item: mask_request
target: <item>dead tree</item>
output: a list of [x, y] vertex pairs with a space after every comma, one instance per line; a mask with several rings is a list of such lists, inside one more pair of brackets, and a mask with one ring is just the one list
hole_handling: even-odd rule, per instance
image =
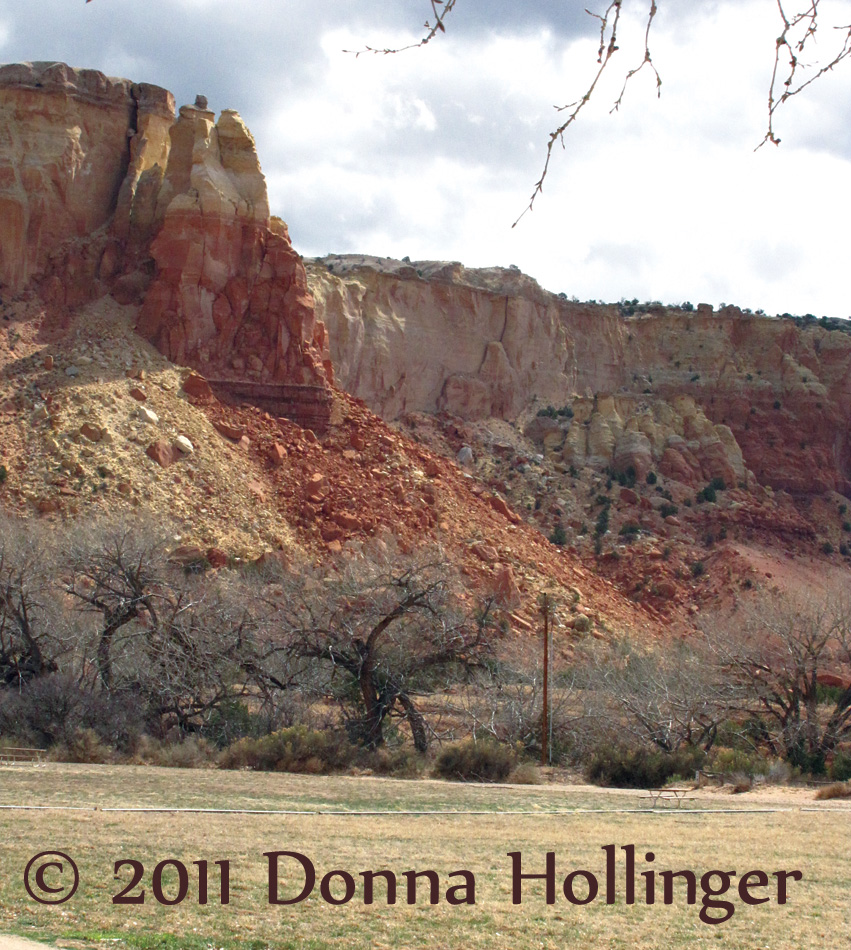
[[697, 747], [708, 753], [715, 742], [720, 724], [729, 716], [738, 693], [733, 684], [727, 681], [703, 643], [680, 640], [663, 644], [638, 644], [626, 638], [591, 651], [585, 673], [588, 692], [597, 699], [596, 717], [609, 722], [610, 734], [650, 744], [669, 754], [686, 747]]

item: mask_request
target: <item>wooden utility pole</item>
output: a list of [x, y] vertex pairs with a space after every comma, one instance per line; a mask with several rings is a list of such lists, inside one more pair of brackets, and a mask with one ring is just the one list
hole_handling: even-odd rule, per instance
[[542, 599], [542, 609], [544, 624], [544, 649], [543, 672], [543, 702], [542, 723], [541, 764], [546, 766], [548, 757], [549, 713], [549, 655], [550, 651], [549, 636], [549, 615], [550, 611], [548, 594], [544, 593]]

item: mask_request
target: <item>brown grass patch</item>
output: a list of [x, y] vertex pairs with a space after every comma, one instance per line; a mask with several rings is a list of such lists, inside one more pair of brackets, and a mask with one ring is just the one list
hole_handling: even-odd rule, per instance
[[841, 798], [851, 798], [851, 782], [836, 782], [819, 789], [814, 797], [818, 800], [827, 800]]
[[[639, 796], [553, 786], [509, 787], [460, 786], [448, 783], [113, 767], [52, 765], [42, 769], [5, 770], [0, 777], [0, 801], [88, 804], [86, 811], [0, 811], [0, 929], [80, 941], [79, 945], [179, 950], [349, 947], [512, 948], [696, 948], [768, 947], [772, 950], [838, 950], [847, 947], [849, 872], [846, 854], [851, 815], [839, 811], [750, 813], [738, 797], [734, 813], [620, 813], [612, 809], [639, 807]], [[804, 881], [791, 884], [789, 903], [746, 907], [734, 894], [735, 914], [728, 922], [714, 927], [699, 921], [700, 891], [696, 907], [680, 899], [673, 906], [595, 902], [575, 907], [561, 897], [560, 882], [573, 869], [589, 869], [603, 884], [605, 856], [601, 847], [634, 844], [642, 866], [645, 851], [655, 852], [655, 869], [728, 870], [803, 870]], [[268, 906], [265, 851], [298, 851], [312, 859], [320, 876], [336, 868], [350, 871], [358, 885], [354, 900], [343, 906], [330, 906], [315, 894], [296, 906]], [[39, 907], [24, 892], [21, 873], [30, 857], [49, 848], [65, 851], [78, 862], [82, 884], [74, 898], [60, 907]], [[123, 813], [102, 810], [120, 804], [199, 807], [200, 803], [254, 808], [442, 810], [479, 809], [483, 814], [398, 815]], [[189, 897], [176, 907], [151, 902], [151, 873], [158, 862], [171, 858], [181, 860], [190, 871]], [[542, 881], [524, 881], [522, 905], [511, 902], [511, 851], [521, 851], [524, 871], [542, 872], [548, 851], [556, 852], [557, 903], [547, 906]], [[231, 903], [219, 907], [211, 862], [209, 905], [198, 907], [193, 861], [231, 861]], [[144, 863], [145, 905], [121, 906], [110, 903], [122, 885], [113, 879], [113, 862], [127, 857]], [[441, 903], [405, 903], [403, 871], [436, 869], [441, 881]], [[388, 907], [377, 884], [377, 903], [365, 906], [359, 871], [389, 869], [399, 878], [399, 901]], [[448, 876], [462, 867], [476, 874], [476, 906], [453, 906], [444, 901], [445, 888], [460, 881]], [[608, 811], [554, 816], [547, 811], [595, 805]], [[176, 877], [166, 872], [162, 888], [172, 894]]]

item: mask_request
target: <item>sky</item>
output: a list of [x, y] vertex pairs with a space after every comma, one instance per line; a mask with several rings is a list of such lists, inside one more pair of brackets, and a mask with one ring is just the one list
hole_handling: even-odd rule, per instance
[[[650, 49], [662, 79], [661, 98], [647, 70], [633, 78], [618, 112], [610, 112], [627, 70], [641, 62], [648, 0], [625, 0], [619, 49], [588, 106], [555, 152], [543, 193], [515, 228], [543, 167], [547, 138], [562, 114], [555, 109], [582, 96], [595, 70], [599, 28], [583, 8], [603, 12], [604, 0], [457, 0], [444, 33], [424, 48], [390, 55], [353, 54], [367, 46], [396, 48], [418, 40], [432, 8], [426, 0], [0, 0], [0, 62], [51, 60], [167, 87], [181, 105], [204, 93], [212, 110], [237, 109], [255, 136], [273, 211], [287, 221], [296, 250], [306, 256], [342, 253], [459, 261], [468, 266], [518, 266], [548, 289], [581, 299], [729, 303], [773, 313], [851, 316], [847, 258], [851, 196], [851, 58], [777, 111], [776, 132], [783, 144], [756, 149], [766, 132], [766, 102], [779, 26], [777, 0], [659, 0]], [[824, 0], [816, 55], [829, 58], [842, 34], [829, 26], [851, 23], [851, 0]]]

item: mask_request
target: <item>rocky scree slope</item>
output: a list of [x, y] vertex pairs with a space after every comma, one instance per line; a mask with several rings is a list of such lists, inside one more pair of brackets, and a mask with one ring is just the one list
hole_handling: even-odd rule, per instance
[[692, 612], [745, 590], [790, 577], [786, 564], [821, 563], [824, 577], [841, 584], [851, 548], [851, 521], [848, 517], [851, 337], [840, 322], [768, 317], [731, 308], [583, 304], [547, 292], [516, 268], [467, 269], [457, 262], [402, 261], [359, 255], [334, 255], [306, 263], [318, 315], [327, 325], [337, 380], [384, 417], [440, 451], [468, 459], [470, 473], [499, 491], [540, 530], [584, 557], [594, 557], [596, 568], [649, 609], [669, 613], [678, 602]]

